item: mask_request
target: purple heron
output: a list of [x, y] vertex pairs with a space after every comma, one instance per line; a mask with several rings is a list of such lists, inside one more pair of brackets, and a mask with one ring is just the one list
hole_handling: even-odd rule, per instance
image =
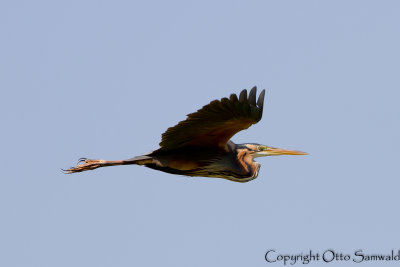
[[230, 138], [240, 131], [246, 129], [260, 121], [262, 117], [265, 90], [262, 91], [256, 101], [257, 88], [253, 87], [248, 96], [246, 89], [242, 90], [239, 97], [235, 94], [231, 94], [229, 98], [223, 98], [219, 100], [214, 100], [197, 111], [188, 115], [186, 120], [182, 121], [162, 134], [162, 139], [160, 143], [160, 148], [150, 153], [124, 160], [97, 160], [81, 158], [76, 166], [63, 171], [67, 173], [75, 173], [108, 166], [137, 164], [157, 170], [169, 173], [189, 176], [212, 177], [222, 178], [237, 182], [247, 182], [256, 178], [261, 165], [253, 159], [257, 157], [283, 155], [306, 155], [306, 152], [282, 149], [254, 143], [238, 144], [233, 143]]

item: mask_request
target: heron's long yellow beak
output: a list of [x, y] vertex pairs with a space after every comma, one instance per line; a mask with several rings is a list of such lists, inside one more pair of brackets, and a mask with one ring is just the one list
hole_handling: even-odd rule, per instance
[[300, 151], [277, 148], [268, 147], [268, 149], [263, 151], [259, 151], [255, 153], [256, 158], [257, 157], [268, 156], [289, 155], [308, 155], [308, 153]]
[[283, 149], [277, 148], [268, 148], [270, 149], [266, 150], [267, 154], [270, 155], [307, 155], [308, 153], [300, 151], [290, 150]]

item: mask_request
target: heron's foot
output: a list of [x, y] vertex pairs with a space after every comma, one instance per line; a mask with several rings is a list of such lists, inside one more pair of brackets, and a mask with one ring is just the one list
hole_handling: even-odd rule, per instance
[[93, 170], [100, 167], [103, 167], [105, 163], [105, 160], [95, 160], [84, 158], [80, 158], [78, 161], [77, 165], [68, 169], [64, 170], [63, 171], [67, 174], [85, 171], [89, 170]]

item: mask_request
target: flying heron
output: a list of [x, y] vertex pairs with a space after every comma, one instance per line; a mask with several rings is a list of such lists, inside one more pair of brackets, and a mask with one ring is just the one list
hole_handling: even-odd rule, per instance
[[262, 117], [265, 88], [260, 94], [256, 102], [257, 87], [253, 87], [247, 97], [247, 89], [242, 90], [238, 98], [236, 94], [231, 94], [229, 98], [213, 101], [196, 112], [189, 114], [185, 120], [170, 128], [163, 134], [160, 148], [150, 153], [125, 160], [97, 160], [81, 158], [76, 166], [63, 171], [67, 173], [73, 173], [85, 171], [107, 166], [136, 164], [141, 165], [157, 170], [169, 173], [189, 176], [212, 177], [222, 178], [237, 182], [247, 182], [257, 178], [260, 167], [259, 163], [253, 160], [257, 157], [283, 155], [306, 155], [306, 152], [282, 149], [254, 143], [236, 144], [229, 139], [240, 131], [246, 129], [260, 121]]

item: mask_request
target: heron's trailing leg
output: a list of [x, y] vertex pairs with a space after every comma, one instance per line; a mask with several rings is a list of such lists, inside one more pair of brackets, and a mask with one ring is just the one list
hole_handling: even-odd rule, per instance
[[125, 165], [136, 164], [141, 165], [152, 162], [152, 158], [147, 156], [140, 156], [125, 160], [95, 160], [84, 158], [79, 159], [77, 165], [68, 169], [64, 170], [63, 171], [68, 174], [71, 173], [81, 172], [85, 171], [92, 170], [102, 167], [112, 166], [119, 165]]
[[93, 170], [97, 168], [109, 166], [118, 165], [122, 165], [124, 161], [122, 160], [109, 161], [105, 160], [95, 160], [83, 158], [79, 159], [79, 160], [77, 165], [66, 170], [62, 170], [68, 173], [73, 173], [85, 171], [89, 170]]

